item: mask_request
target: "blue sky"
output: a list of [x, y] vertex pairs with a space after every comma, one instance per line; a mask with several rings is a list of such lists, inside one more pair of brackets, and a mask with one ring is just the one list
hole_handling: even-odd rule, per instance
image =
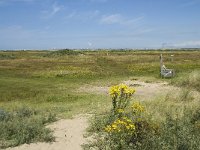
[[176, 47], [200, 47], [200, 0], [0, 0], [0, 49], [41, 49], [64, 48], [146, 48]]

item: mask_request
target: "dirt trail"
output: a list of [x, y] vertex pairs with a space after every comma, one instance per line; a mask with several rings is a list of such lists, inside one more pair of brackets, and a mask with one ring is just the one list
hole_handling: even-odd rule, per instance
[[125, 81], [124, 83], [135, 88], [136, 90], [135, 94], [133, 95], [136, 97], [140, 100], [149, 100], [154, 99], [159, 96], [159, 97], [162, 96], [166, 96], [167, 93], [171, 91], [178, 90], [179, 88], [172, 86], [171, 86], [166, 82], [149, 83], [148, 83], [141, 81], [134, 81], [128, 80], [130, 81]]
[[84, 115], [80, 116], [80, 115], [72, 119], [62, 119], [48, 126], [50, 129], [54, 130], [54, 136], [56, 137], [56, 141], [52, 143], [40, 143], [24, 144], [20, 146], [12, 148], [8, 148], [7, 150], [65, 150], [82, 150], [81, 145], [86, 142], [86, 140], [83, 136], [84, 132], [88, 125], [88, 116]]
[[[142, 100], [149, 100], [154, 98], [158, 96], [165, 96], [169, 91], [174, 90], [178, 90], [178, 88], [173, 86], [168, 85], [168, 83], [166, 82], [148, 83], [142, 81], [136, 80], [130, 80], [122, 82], [125, 83], [127, 85], [136, 89], [134, 96], [135, 97]], [[108, 94], [109, 87], [102, 87], [87, 85], [84, 86], [79, 88], [78, 91], [79, 92], [97, 93], [98, 94]]]
[[[48, 126], [50, 129], [54, 130], [54, 135], [56, 138], [56, 142], [50, 143], [41, 143], [25, 144], [18, 147], [10, 148], [6, 149], [9, 150], [64, 150], [62, 149], [71, 150], [82, 150], [81, 145], [86, 142], [86, 140], [83, 136], [85, 130], [88, 126], [88, 116], [82, 115], [83, 116], [79, 116], [81, 115], [77, 116], [72, 119], [62, 119]], [[137, 98], [142, 100], [146, 100], [154, 98], [159, 95], [164, 95], [169, 92], [168, 91], [177, 89], [174, 87], [170, 86], [166, 83], [146, 83], [142, 81], [134, 81], [130, 80], [128, 81], [124, 81], [124, 83], [136, 89], [136, 93], [133, 95]], [[79, 92], [84, 92], [102, 94], [108, 94], [109, 87], [97, 87], [89, 85], [84, 85], [86, 86], [81, 87], [76, 91]]]

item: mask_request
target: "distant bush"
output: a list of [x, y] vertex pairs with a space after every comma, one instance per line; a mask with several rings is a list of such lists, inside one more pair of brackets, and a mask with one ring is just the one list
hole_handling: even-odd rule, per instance
[[83, 54], [79, 51], [72, 50], [66, 49], [62, 50], [52, 51], [44, 55], [44, 57], [56, 57], [68, 55], [76, 55]]
[[0, 53], [0, 59], [15, 59], [17, 57], [12, 54], [8, 54], [4, 53], [6, 54]]

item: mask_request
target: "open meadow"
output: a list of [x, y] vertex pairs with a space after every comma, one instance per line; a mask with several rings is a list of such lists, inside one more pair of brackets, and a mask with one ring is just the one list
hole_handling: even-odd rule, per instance
[[[45, 142], [51, 142], [55, 141], [55, 137], [50, 129], [44, 126], [61, 119], [71, 118], [77, 115], [91, 114], [90, 125], [87, 130], [87, 136], [95, 136], [95, 140], [83, 146], [84, 150], [92, 147], [98, 149], [176, 149], [181, 150], [200, 149], [200, 63], [200, 50], [194, 50], [183, 51], [179, 50], [151, 50], [153, 51], [115, 50], [84, 51], [78, 50], [61, 50], [59, 51], [0, 51], [0, 149], [16, 146], [26, 143]], [[131, 116], [128, 106], [120, 112], [114, 112], [112, 100], [108, 93], [109, 87], [120, 84], [124, 83], [135, 90], [128, 99], [130, 103], [139, 102], [144, 111], [139, 115], [135, 113]], [[128, 117], [132, 117], [132, 121], [134, 126], [134, 131], [125, 135], [119, 133], [115, 134], [112, 125], [109, 131], [104, 129], [114, 122], [120, 115]], [[159, 57], [162, 52], [165, 65], [169, 68], [173, 68], [176, 73], [175, 78], [160, 78], [160, 61]], [[134, 121], [137, 115], [139, 116], [140, 121]], [[129, 134], [132, 138], [126, 138]]]

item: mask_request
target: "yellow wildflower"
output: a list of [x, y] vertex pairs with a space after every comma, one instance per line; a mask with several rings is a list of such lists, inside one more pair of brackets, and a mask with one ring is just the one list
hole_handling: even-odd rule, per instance
[[134, 102], [131, 107], [132, 107], [133, 111], [136, 112], [144, 112], [145, 111], [145, 107], [139, 104], [141, 103], [138, 102]]
[[105, 131], [109, 133], [110, 131], [111, 133], [112, 129], [110, 125], [109, 125], [105, 127]]
[[130, 95], [134, 94], [135, 90], [134, 88], [127, 87], [129, 88], [124, 89], [124, 91], [123, 92], [129, 96], [132, 96]]
[[131, 91], [127, 88], [126, 90], [125, 88], [123, 92], [126, 94], [129, 94], [130, 92]]
[[135, 93], [135, 89], [133, 88], [129, 88], [129, 92], [130, 94], [134, 94]]
[[126, 94], [126, 96], [130, 97], [135, 91], [135, 89], [133, 88], [131, 88], [124, 84], [120, 84], [115, 86], [110, 87], [109, 92], [109, 96], [110, 94], [113, 98], [117, 98], [117, 96], [119, 96], [121, 94]]
[[119, 87], [121, 90], [124, 90], [128, 88], [128, 86], [124, 84], [120, 84]]
[[131, 129], [135, 129], [135, 125], [133, 124], [131, 124], [129, 125]]
[[133, 122], [131, 121], [132, 120], [126, 117], [123, 117], [123, 118], [115, 120], [111, 125], [106, 126], [105, 131], [109, 133], [118, 132], [130, 132], [132, 135], [132, 132], [135, 132], [135, 126]]
[[112, 96], [116, 96], [120, 95], [120, 90], [119, 86], [112, 86], [109, 91], [109, 94]]
[[112, 124], [111, 128], [112, 127], [115, 131], [117, 128], [117, 124]]
[[125, 111], [122, 109], [118, 109], [117, 112], [119, 113], [123, 113]]
[[132, 123], [131, 119], [127, 119], [126, 121], [130, 123], [131, 121]]

